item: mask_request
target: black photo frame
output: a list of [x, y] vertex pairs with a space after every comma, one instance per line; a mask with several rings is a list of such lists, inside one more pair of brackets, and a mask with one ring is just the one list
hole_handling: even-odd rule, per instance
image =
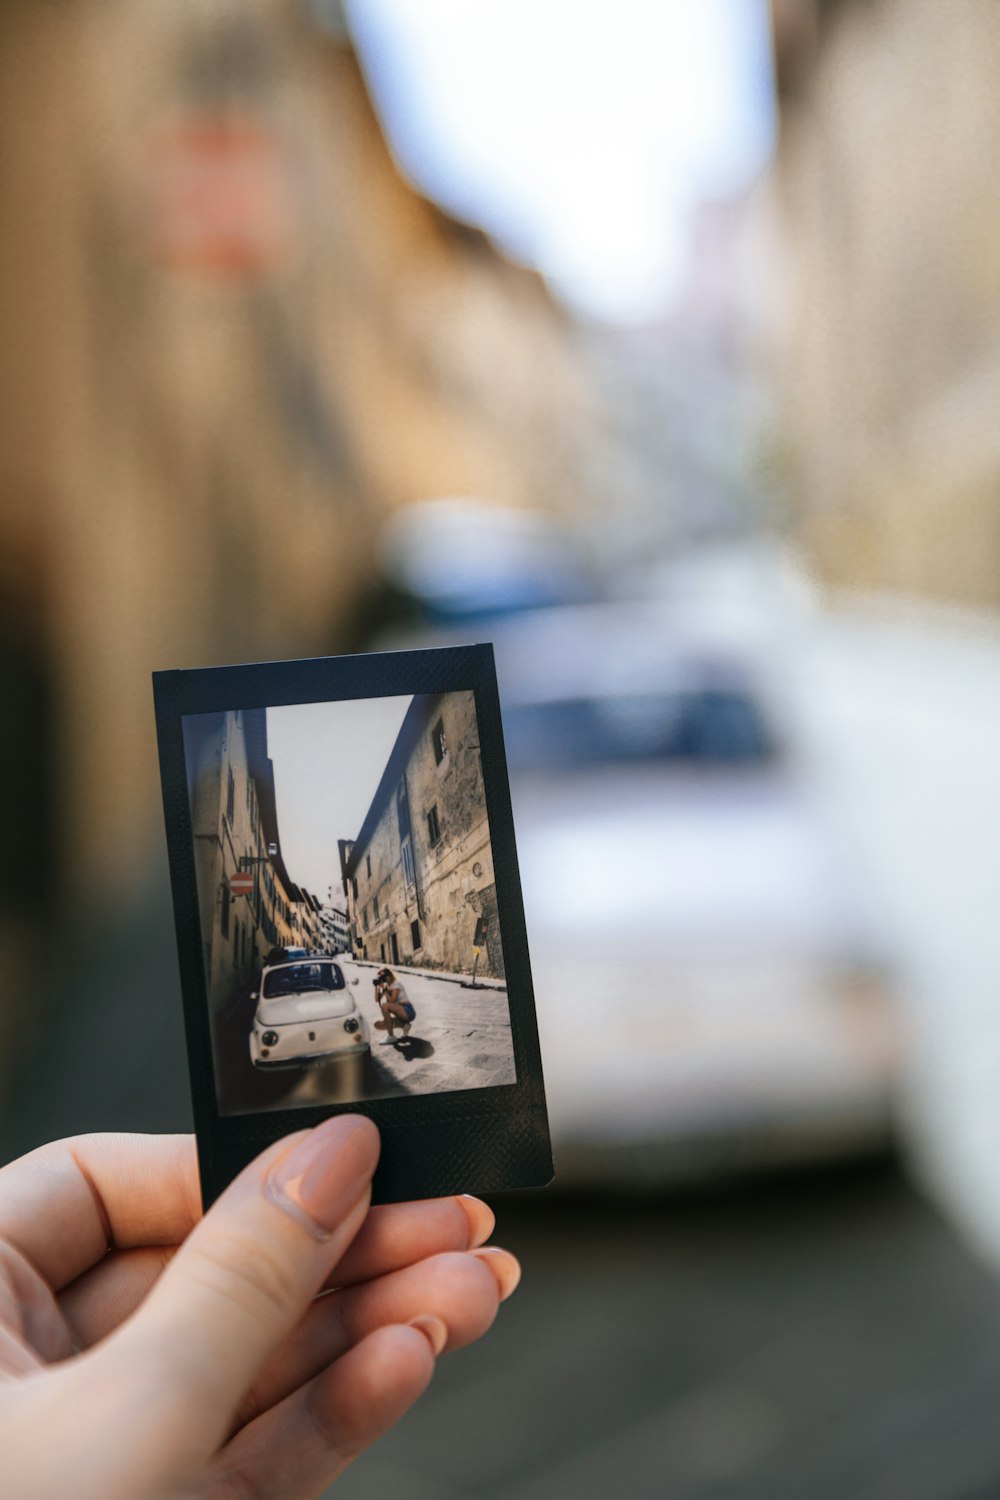
[[[380, 1128], [383, 1149], [373, 1185], [374, 1203], [468, 1192], [483, 1193], [543, 1185], [552, 1179], [552, 1161], [532, 984], [492, 645], [474, 645], [153, 673], [158, 746], [192, 1097], [204, 1204], [208, 1206], [243, 1167], [273, 1141], [340, 1112], [367, 1114]], [[233, 1114], [219, 1112], [213, 1061], [209, 982], [205, 970], [184, 728], [186, 716], [402, 695], [433, 695], [470, 691], [474, 696], [517, 1081], [486, 1087]]]

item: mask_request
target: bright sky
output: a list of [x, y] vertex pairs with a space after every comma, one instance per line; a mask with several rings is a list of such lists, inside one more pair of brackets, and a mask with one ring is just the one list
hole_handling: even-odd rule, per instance
[[266, 709], [269, 754], [273, 762], [281, 850], [290, 877], [325, 903], [332, 884], [335, 902], [342, 897], [337, 839], [357, 837], [412, 697], [399, 696], [286, 706]]
[[544, 270], [556, 289], [588, 315], [625, 322], [654, 314], [676, 295], [688, 251], [686, 228], [694, 204], [743, 189], [761, 172], [774, 146], [775, 104], [766, 0], [554, 0], [349, 0], [350, 21], [383, 119], [401, 163], [417, 184], [457, 215], [483, 225], [513, 255]]

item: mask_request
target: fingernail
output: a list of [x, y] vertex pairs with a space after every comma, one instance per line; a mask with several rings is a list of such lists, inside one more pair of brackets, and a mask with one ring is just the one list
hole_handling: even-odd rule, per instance
[[470, 1232], [467, 1246], [468, 1250], [481, 1245], [489, 1238], [495, 1227], [495, 1217], [489, 1206], [471, 1195], [461, 1195], [458, 1199], [469, 1221]]
[[470, 1252], [489, 1266], [497, 1281], [500, 1292], [500, 1300], [504, 1301], [513, 1293], [521, 1279], [521, 1267], [515, 1257], [508, 1252], [496, 1247], [487, 1247]]
[[271, 1201], [310, 1230], [317, 1239], [326, 1240], [361, 1199], [370, 1182], [379, 1154], [379, 1138], [375, 1126], [362, 1116], [349, 1115], [326, 1120], [300, 1142], [276, 1166], [264, 1181], [264, 1191]]
[[441, 1354], [444, 1349], [448, 1339], [448, 1329], [444, 1322], [435, 1315], [420, 1315], [409, 1320], [407, 1326], [415, 1328], [424, 1334], [430, 1344], [435, 1357]]

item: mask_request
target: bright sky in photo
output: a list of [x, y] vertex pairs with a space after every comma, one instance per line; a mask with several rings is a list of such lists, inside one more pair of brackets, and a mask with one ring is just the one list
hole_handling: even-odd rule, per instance
[[773, 149], [776, 117], [768, 13], [765, 0], [585, 0], [355, 0], [346, 9], [381, 117], [400, 163], [417, 186], [461, 218], [480, 224], [513, 256], [542, 270], [557, 292], [586, 314], [615, 323], [642, 319], [664, 309], [679, 292], [690, 247], [688, 224], [695, 204], [744, 191], [761, 172]]
[[337, 839], [357, 837], [413, 695], [397, 696], [267, 708], [268, 752], [273, 762], [277, 812], [282, 855], [290, 877], [326, 903], [332, 885], [334, 904], [343, 905]]

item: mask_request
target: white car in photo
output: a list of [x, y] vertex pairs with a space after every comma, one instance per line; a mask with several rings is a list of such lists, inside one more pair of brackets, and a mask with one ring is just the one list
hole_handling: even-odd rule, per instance
[[340, 965], [324, 955], [263, 967], [259, 992], [251, 997], [257, 1002], [249, 1043], [252, 1064], [258, 1068], [303, 1065], [327, 1058], [364, 1055], [370, 1051], [370, 1032]]

